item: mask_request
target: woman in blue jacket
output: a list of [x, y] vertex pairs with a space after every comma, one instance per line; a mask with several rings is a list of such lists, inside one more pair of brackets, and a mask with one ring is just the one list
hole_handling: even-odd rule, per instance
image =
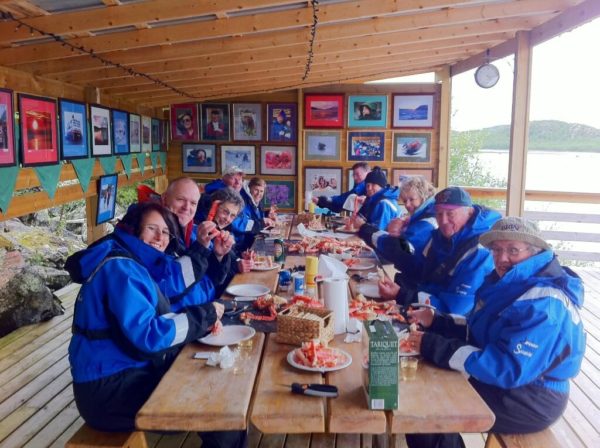
[[[585, 334], [579, 312], [583, 304], [583, 287], [581, 279], [568, 268], [561, 267], [549, 245], [542, 239], [536, 224], [522, 218], [508, 217], [497, 222], [488, 233], [481, 236], [480, 243], [490, 249], [494, 258], [495, 271], [489, 274], [477, 292], [477, 305], [466, 319], [427, 310], [412, 311], [411, 319], [426, 328], [425, 332], [415, 331], [410, 334], [409, 342], [427, 360], [441, 367], [454, 369], [469, 375], [471, 383], [495, 414], [496, 420], [490, 432], [507, 433], [529, 433], [545, 429], [560, 417], [568, 402], [569, 380], [578, 374], [586, 347]], [[455, 447], [462, 446], [459, 434], [406, 435], [410, 446]]]
[[[368, 173], [365, 179], [366, 193], [367, 198], [358, 212], [358, 217], [363, 220], [381, 230], [385, 230], [391, 220], [400, 216], [400, 208], [398, 204], [399, 188], [388, 185], [386, 175], [379, 167], [376, 167]], [[357, 228], [360, 226], [355, 222], [353, 227]]]

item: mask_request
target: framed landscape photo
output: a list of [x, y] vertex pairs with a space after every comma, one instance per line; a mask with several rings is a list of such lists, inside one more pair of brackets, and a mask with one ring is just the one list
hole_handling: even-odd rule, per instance
[[392, 169], [392, 186], [399, 186], [401, 180], [411, 176], [423, 176], [428, 182], [433, 183], [433, 169]]
[[57, 106], [55, 99], [19, 94], [18, 98], [20, 122], [21, 148], [21, 161], [24, 166], [37, 166], [58, 164]]
[[85, 158], [89, 157], [87, 113], [87, 107], [85, 103], [64, 99], [59, 99], [58, 103], [59, 107], [59, 124], [60, 134], [61, 160], [67, 160]]
[[268, 142], [293, 143], [297, 143], [297, 130], [298, 126], [297, 107], [296, 103], [277, 103], [275, 104], [267, 104]]
[[262, 141], [262, 103], [233, 103], [233, 114], [232, 118], [233, 122], [233, 140], [244, 141]]
[[92, 157], [110, 156], [112, 153], [112, 138], [110, 114], [110, 110], [105, 107], [97, 105], [90, 105], [90, 118], [92, 149]]
[[305, 94], [304, 100], [305, 102], [305, 128], [342, 128], [344, 124], [343, 118], [344, 116], [344, 94]]
[[96, 212], [96, 225], [112, 220], [115, 215], [116, 198], [118, 182], [118, 175], [115, 174], [101, 176], [98, 180], [98, 202]]
[[127, 154], [130, 152], [129, 123], [129, 115], [126, 111], [111, 109], [112, 116], [113, 138], [113, 144], [114, 154]]
[[429, 128], [433, 127], [434, 105], [434, 94], [393, 94], [393, 104], [392, 109], [393, 113], [392, 120], [392, 128]]
[[151, 139], [151, 117], [145, 116], [141, 116], [141, 142], [142, 152], [152, 152]]
[[262, 205], [264, 209], [268, 209], [271, 205], [275, 205], [280, 210], [293, 211], [296, 209], [295, 192], [295, 181], [289, 180], [291, 181], [268, 180], [266, 187], [265, 194], [262, 201]]
[[348, 131], [347, 146], [347, 156], [349, 161], [384, 161], [384, 152], [385, 132], [380, 132]]
[[328, 197], [341, 194], [342, 174], [342, 168], [304, 168], [305, 190], [305, 198], [312, 194], [312, 197], [326, 196]]
[[394, 133], [393, 141], [392, 162], [430, 162], [431, 133]]
[[304, 138], [305, 145], [304, 156], [304, 160], [313, 160], [317, 161], [322, 160], [340, 161], [340, 131], [305, 131]]
[[0, 89], [0, 167], [13, 166], [17, 163], [15, 143], [14, 132], [14, 116], [13, 95], [13, 91], [8, 89]]
[[201, 140], [224, 141], [230, 141], [230, 135], [229, 110], [229, 104], [206, 103], [200, 105], [201, 109], [201, 124], [202, 128], [201, 135]]
[[216, 173], [216, 144], [183, 143], [182, 148], [182, 159], [183, 165], [181, 170], [185, 173]]
[[130, 153], [141, 153], [141, 119], [140, 115], [129, 113], [129, 131]]
[[270, 175], [281, 175], [294, 176], [296, 173], [296, 146], [276, 146], [262, 145], [260, 150], [261, 170], [261, 174]]
[[160, 120], [155, 118], [151, 118], [151, 138], [152, 152], [156, 152], [160, 151], [161, 147], [160, 134]]
[[348, 128], [359, 127], [366, 127], [385, 128], [387, 124], [387, 95], [366, 95], [362, 96], [352, 95], [348, 99]]
[[232, 166], [236, 166], [242, 170], [246, 174], [252, 175], [256, 174], [255, 157], [255, 146], [251, 145], [246, 146], [242, 145], [221, 145], [221, 163], [222, 173]]
[[186, 103], [184, 104], [179, 104], [171, 105], [170, 110], [170, 118], [171, 140], [176, 141], [200, 141], [198, 109], [196, 103]]
[[[348, 168], [347, 173], [347, 187], [346, 191], [350, 190], [354, 187], [355, 183], [354, 184], [353, 170]], [[390, 183], [391, 183], [390, 179], [388, 177], [388, 170], [386, 169], [382, 169], [383, 173], [385, 174], [389, 184]]]

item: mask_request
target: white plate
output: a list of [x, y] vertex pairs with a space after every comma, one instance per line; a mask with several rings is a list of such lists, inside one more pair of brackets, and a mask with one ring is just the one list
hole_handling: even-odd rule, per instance
[[281, 230], [279, 229], [264, 229], [259, 232], [262, 233], [262, 234], [276, 236], [281, 235]]
[[287, 356], [287, 360], [290, 365], [301, 370], [316, 372], [321, 372], [321, 373], [333, 371], [340, 370], [349, 366], [352, 362], [352, 358], [350, 354], [343, 350], [335, 348], [335, 350], [342, 354], [346, 357], [346, 361], [334, 367], [325, 368], [309, 367], [302, 365], [298, 363], [294, 360], [294, 351], [300, 349], [295, 349], [289, 352]]
[[252, 268], [253, 271], [269, 271], [274, 269], [278, 269], [280, 268], [280, 264], [279, 263], [275, 263], [271, 266], [260, 266], [254, 265]]
[[359, 263], [348, 267], [349, 270], [367, 270], [371, 269], [375, 267], [375, 264], [374, 264], [370, 262], [361, 262]]
[[415, 308], [427, 308], [435, 310], [436, 308], [432, 305], [425, 303], [420, 303], [416, 302], [410, 304], [410, 307]]
[[340, 226], [335, 229], [336, 232], [345, 233], [350, 233], [355, 234], [353, 233], [358, 233], [358, 229], [354, 229], [350, 230], [348, 229], [344, 226]]
[[198, 340], [201, 342], [208, 345], [219, 346], [232, 345], [251, 338], [255, 335], [255, 330], [251, 327], [243, 325], [233, 325], [231, 326], [224, 326], [220, 334], [216, 335], [208, 335]]
[[[399, 357], [417, 356], [421, 354], [420, 353], [416, 351], [411, 351], [407, 352], [403, 351], [399, 346]], [[409, 330], [408, 329], [404, 329], [404, 330], [397, 332], [399, 342], [403, 340], [408, 338], [409, 334]]]
[[403, 357], [416, 356], [420, 355], [420, 353], [416, 351], [406, 352], [402, 352], [404, 351], [399, 350], [399, 357]]
[[377, 284], [370, 283], [366, 283], [364, 284], [359, 284], [357, 288], [358, 292], [369, 298], [381, 298], [380, 294], [379, 293], [379, 289]]
[[262, 285], [256, 284], [238, 284], [230, 286], [226, 289], [226, 292], [234, 296], [251, 297], [258, 297], [266, 294], [270, 292], [270, 289]]
[[252, 297], [248, 296], [247, 296], [236, 296], [234, 298], [236, 302], [253, 302], [258, 298], [253, 296]]

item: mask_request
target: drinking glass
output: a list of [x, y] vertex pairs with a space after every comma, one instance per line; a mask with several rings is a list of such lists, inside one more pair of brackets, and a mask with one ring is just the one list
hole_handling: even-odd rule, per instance
[[402, 381], [411, 381], [415, 379], [417, 374], [418, 364], [418, 357], [405, 356], [400, 358], [400, 369], [401, 377]]

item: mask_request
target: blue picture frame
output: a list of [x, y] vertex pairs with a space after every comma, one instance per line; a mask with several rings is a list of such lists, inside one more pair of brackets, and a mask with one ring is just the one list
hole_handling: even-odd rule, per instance
[[351, 95], [348, 99], [348, 128], [385, 128], [387, 124], [388, 96], [384, 95]]
[[385, 154], [385, 132], [379, 132], [349, 131], [347, 138], [347, 156], [349, 161], [383, 161]]
[[98, 180], [98, 188], [97, 192], [98, 200], [96, 211], [96, 225], [104, 223], [114, 218], [115, 214], [116, 198], [117, 194], [118, 178], [117, 174], [101, 176]]
[[88, 117], [86, 104], [81, 102], [60, 98], [59, 101], [59, 116], [61, 160], [68, 160], [85, 158], [89, 157], [89, 150]]
[[111, 109], [113, 137], [113, 154], [130, 154], [129, 116], [129, 113], [121, 110]]
[[151, 118], [151, 138], [152, 152], [157, 152], [161, 150], [160, 125], [161, 126], [160, 120], [155, 118]]

